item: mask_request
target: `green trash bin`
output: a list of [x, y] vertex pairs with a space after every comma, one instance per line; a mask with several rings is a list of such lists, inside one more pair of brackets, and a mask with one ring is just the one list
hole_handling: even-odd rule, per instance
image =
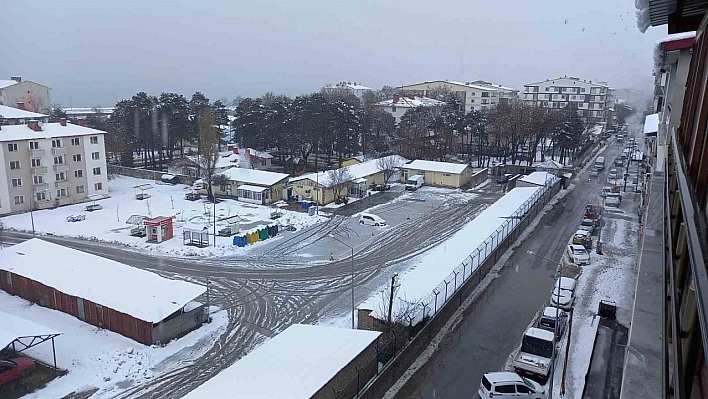
[[269, 236], [267, 228], [263, 228], [258, 230], [259, 238], [260, 240], [264, 240], [269, 238]]

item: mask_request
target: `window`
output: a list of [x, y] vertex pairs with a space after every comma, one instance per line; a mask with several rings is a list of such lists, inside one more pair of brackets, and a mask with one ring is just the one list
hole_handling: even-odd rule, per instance
[[18, 151], [18, 147], [17, 143], [9, 143], [8, 146], [8, 150], [9, 152], [13, 152]]
[[525, 394], [529, 394], [534, 392], [528, 387], [524, 385], [516, 385], [517, 394], [518, 393]]
[[56, 176], [56, 181], [62, 181], [66, 180], [65, 173], [63, 172], [58, 172], [60, 173], [56, 173], [55, 178]]
[[471, 99], [471, 103], [475, 103], [475, 99]]
[[93, 175], [101, 175], [101, 169], [100, 167], [97, 167], [93, 168]]
[[77, 146], [80, 145], [80, 141], [79, 138], [71, 138], [71, 143], [73, 146]]
[[37, 176], [33, 176], [33, 178], [34, 184], [38, 185], [39, 184], [43, 184], [43, 176], [39, 175], [35, 175]]
[[9, 166], [10, 164], [10, 169], [13, 170], [20, 169], [20, 162], [18, 161], [10, 161]]
[[64, 164], [64, 157], [62, 156], [55, 156], [54, 159], [54, 163], [55, 165], [59, 165]]
[[585, 93], [586, 91], [586, 89], [584, 88], [580, 88], [581, 93]]
[[12, 181], [12, 186], [14, 187], [18, 187], [22, 186], [22, 180], [19, 178], [13, 178]]
[[546, 92], [550, 91], [550, 87], [545, 87], [545, 90]]
[[75, 170], [74, 172], [75, 178], [82, 178], [83, 176], [83, 170]]
[[515, 386], [513, 385], [499, 385], [495, 387], [495, 392], [500, 393], [515, 393]]
[[98, 182], [100, 183], [95, 183], [94, 187], [95, 189], [95, 191], [101, 191], [102, 189], [102, 183]]
[[76, 193], [79, 194], [84, 193], [84, 186], [82, 185], [78, 186], [76, 186]]
[[18, 196], [16, 196], [14, 197], [14, 201], [15, 205], [19, 205], [24, 203], [24, 196], [22, 195]]
[[57, 198], [64, 197], [66, 197], [66, 189], [62, 188], [63, 189], [57, 189], [57, 190], [56, 194]]
[[35, 141], [31, 141], [30, 143], [29, 141], [29, 146], [30, 150], [35, 150], [39, 149], [39, 143]]
[[91, 154], [93, 160], [99, 160], [100, 158], [100, 153], [98, 152], [92, 152], [92, 156]]
[[62, 147], [61, 139], [53, 139], [52, 142], [52, 146], [53, 148], [57, 148]]
[[73, 161], [76, 162], [81, 162], [82, 160], [82, 154], [74, 154], [73, 157]]
[[37, 201], [41, 201], [46, 199], [46, 195], [45, 192], [40, 192], [36, 193], [36, 199]]
[[98, 136], [91, 136], [90, 139], [90, 143], [93, 144], [98, 144]]
[[32, 157], [31, 162], [32, 167], [37, 167], [41, 166], [41, 160], [38, 158], [33, 158]]
[[490, 93], [488, 92], [482, 92], [481, 95], [481, 97], [489, 97], [490, 95]]
[[392, 112], [395, 113], [396, 111], [396, 107], [394, 104], [392, 107]]

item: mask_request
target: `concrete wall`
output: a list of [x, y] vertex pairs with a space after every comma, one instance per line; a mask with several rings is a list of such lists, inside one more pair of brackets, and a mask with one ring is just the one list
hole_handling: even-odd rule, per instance
[[331, 380], [312, 396], [312, 399], [344, 399], [355, 398], [364, 386], [378, 373], [378, 365], [376, 347], [378, 341], [374, 341], [352, 361], [335, 375]]
[[[397, 334], [395, 356], [386, 364], [381, 372], [361, 394], [360, 398], [373, 399], [382, 398], [387, 391], [403, 374], [425, 349], [436, 335], [463, 303], [475, 290], [501, 257], [517, 239], [539, 213], [547, 202], [560, 190], [560, 184], [556, 184], [553, 189], [532, 207], [521, 221], [487, 258], [458, 289], [438, 311], [433, 317], [423, 322], [427, 323], [421, 327], [420, 323], [412, 328], [408, 326], [400, 326], [399, 330], [408, 334]], [[387, 327], [382, 322], [369, 316], [367, 311], [360, 310], [358, 314], [358, 328], [383, 331]], [[485, 297], [490, 294], [484, 290], [477, 295], [470, 308], [465, 311], [471, 314], [485, 303]]]
[[[134, 168], [112, 165], [107, 166], [109, 174], [114, 174], [150, 180], [161, 181], [161, 176], [166, 173], [146, 169]], [[197, 178], [183, 175], [175, 175], [178, 177], [181, 184], [192, 185]]]
[[154, 344], [155, 343], [165, 344], [171, 340], [179, 337], [197, 328], [207, 321], [206, 305], [202, 305], [185, 313], [183, 313], [165, 322], [158, 323], [153, 325], [152, 335]]
[[48, 115], [52, 104], [51, 99], [51, 88], [31, 81], [23, 81], [19, 83], [12, 85], [0, 90], [0, 104], [16, 108], [18, 102], [25, 102], [25, 109], [32, 112], [36, 112]]

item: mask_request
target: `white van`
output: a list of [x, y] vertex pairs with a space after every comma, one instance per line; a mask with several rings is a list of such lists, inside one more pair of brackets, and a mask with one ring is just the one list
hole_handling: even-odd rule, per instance
[[599, 171], [599, 170], [603, 170], [605, 166], [605, 158], [602, 156], [598, 157], [597, 157], [594, 163], [594, 168]]
[[414, 191], [423, 186], [424, 182], [424, 176], [422, 175], [414, 175], [409, 177], [407, 181], [406, 180], [405, 190]]

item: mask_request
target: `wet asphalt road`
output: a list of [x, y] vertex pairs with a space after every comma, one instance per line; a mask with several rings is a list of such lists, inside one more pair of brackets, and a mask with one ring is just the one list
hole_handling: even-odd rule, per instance
[[589, 199], [598, 197], [603, 182], [612, 162], [621, 152], [625, 145], [613, 143], [601, 154], [606, 157], [606, 167], [597, 179], [589, 180], [587, 171], [580, 175], [575, 188], [556, 204], [542, 219], [538, 226], [514, 252], [489, 287], [485, 300], [470, 317], [465, 317], [453, 332], [448, 335], [431, 359], [408, 382], [398, 393], [397, 398], [463, 398], [476, 397], [482, 375], [486, 372], [502, 369], [535, 315], [550, 297], [557, 264], [526, 253], [530, 250], [543, 257], [554, 260], [560, 259], [570, 236], [576, 231]]

